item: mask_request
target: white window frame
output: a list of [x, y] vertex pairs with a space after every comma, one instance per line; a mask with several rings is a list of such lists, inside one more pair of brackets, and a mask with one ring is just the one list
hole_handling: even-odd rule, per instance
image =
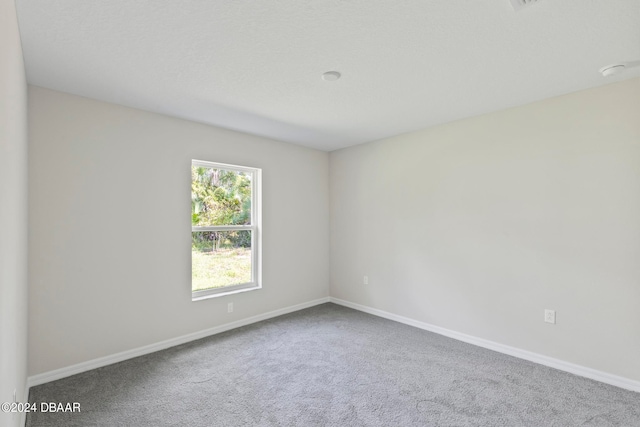
[[261, 222], [262, 218], [261, 211], [261, 169], [249, 167], [193, 159], [191, 163], [192, 166], [248, 173], [252, 173], [251, 186], [251, 225], [207, 226], [192, 226], [192, 232], [250, 230], [252, 239], [251, 244], [251, 259], [252, 263], [251, 280], [250, 282], [222, 287], [203, 290], [193, 291], [193, 284], [191, 284], [192, 290], [192, 301], [195, 301], [259, 289], [262, 287], [261, 267], [261, 255], [262, 251], [261, 242]]

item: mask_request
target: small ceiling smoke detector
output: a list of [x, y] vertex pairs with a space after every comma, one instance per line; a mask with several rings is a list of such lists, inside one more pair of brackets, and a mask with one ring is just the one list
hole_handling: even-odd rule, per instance
[[322, 79], [326, 81], [334, 81], [338, 80], [341, 76], [341, 73], [337, 71], [329, 71], [322, 74]]
[[605, 77], [606, 77], [618, 74], [625, 70], [626, 66], [625, 64], [613, 64], [615, 65], [610, 65], [602, 68], [599, 70], [601, 74]]
[[525, 7], [525, 6], [529, 6], [537, 2], [539, 0], [510, 0], [513, 9], [517, 11]]
[[605, 77], [616, 75], [624, 71], [640, 68], [640, 59], [635, 61], [631, 61], [621, 62], [614, 64], [609, 65], [604, 67], [598, 71]]

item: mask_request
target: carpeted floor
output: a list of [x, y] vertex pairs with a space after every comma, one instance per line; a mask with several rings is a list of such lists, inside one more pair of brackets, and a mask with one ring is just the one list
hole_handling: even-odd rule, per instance
[[81, 413], [30, 413], [27, 426], [313, 426], [609, 426], [640, 426], [640, 393], [631, 392], [460, 342], [418, 329], [332, 304], [326, 304], [308, 309], [32, 388], [30, 402], [80, 402]]

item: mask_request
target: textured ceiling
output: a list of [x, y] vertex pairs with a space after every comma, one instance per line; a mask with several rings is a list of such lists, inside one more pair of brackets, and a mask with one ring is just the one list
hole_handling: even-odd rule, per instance
[[[28, 80], [35, 85], [322, 149], [331, 150], [617, 81], [640, 75], [640, 67], [604, 79], [597, 70], [607, 64], [640, 59], [640, 0], [540, 0], [515, 13], [509, 0], [268, 0], [171, 0], [16, 0]], [[332, 82], [322, 81], [321, 73], [331, 70], [342, 72], [342, 79]]]

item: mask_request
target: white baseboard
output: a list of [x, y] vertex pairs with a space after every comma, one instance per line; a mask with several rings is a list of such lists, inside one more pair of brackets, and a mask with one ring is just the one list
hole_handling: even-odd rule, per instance
[[640, 392], [640, 382], [546, 356], [458, 332], [363, 305], [332, 297], [326, 297], [304, 303], [298, 304], [204, 330], [145, 346], [103, 357], [28, 377], [27, 382], [27, 397], [29, 388], [52, 381], [154, 352], [247, 325], [314, 306], [325, 303], [330, 302], [429, 331], [461, 341], [543, 365], [612, 385], [633, 391]]
[[27, 382], [27, 393], [29, 388], [35, 386], [101, 367], [175, 346], [223, 332], [240, 327], [286, 314], [321, 304], [329, 302], [329, 297], [322, 298], [276, 310], [218, 326], [152, 344], [84, 362], [66, 367], [28, 377]]
[[533, 362], [560, 370], [632, 391], [640, 392], [640, 382], [593, 369], [517, 348], [458, 332], [377, 309], [337, 298], [329, 297], [330, 302], [398, 322], [419, 328], [471, 344]]

